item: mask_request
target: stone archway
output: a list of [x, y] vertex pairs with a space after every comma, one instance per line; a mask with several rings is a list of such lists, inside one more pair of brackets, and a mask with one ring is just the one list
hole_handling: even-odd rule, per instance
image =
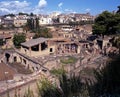
[[10, 54], [8, 53], [5, 54], [6, 60], [6, 62], [9, 62]]

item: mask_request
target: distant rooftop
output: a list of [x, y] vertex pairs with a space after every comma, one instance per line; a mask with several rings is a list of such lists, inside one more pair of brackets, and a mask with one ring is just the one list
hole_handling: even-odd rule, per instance
[[29, 47], [37, 45], [44, 42], [48, 40], [47, 38], [39, 37], [41, 38], [33, 39], [32, 39], [26, 42], [20, 44], [23, 46], [28, 47]]

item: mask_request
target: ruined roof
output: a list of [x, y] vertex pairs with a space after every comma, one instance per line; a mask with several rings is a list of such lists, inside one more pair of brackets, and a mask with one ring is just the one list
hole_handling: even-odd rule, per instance
[[41, 38], [33, 39], [32, 39], [26, 42], [20, 44], [23, 46], [28, 47], [29, 47], [37, 45], [44, 42], [48, 40], [47, 38], [39, 37]]

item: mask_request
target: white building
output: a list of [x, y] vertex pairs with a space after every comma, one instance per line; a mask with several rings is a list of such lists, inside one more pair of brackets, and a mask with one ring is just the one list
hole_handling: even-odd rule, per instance
[[15, 19], [14, 21], [14, 25], [15, 27], [19, 27], [23, 26], [27, 23], [27, 19]]
[[53, 22], [52, 23], [52, 18], [48, 17], [44, 17], [42, 16], [39, 20], [39, 25], [43, 25], [52, 24]]

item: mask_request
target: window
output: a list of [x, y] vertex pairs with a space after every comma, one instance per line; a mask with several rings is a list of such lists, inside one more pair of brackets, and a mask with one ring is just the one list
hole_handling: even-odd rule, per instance
[[34, 72], [34, 67], [32, 67], [32, 68]]
[[47, 48], [47, 44], [44, 42], [42, 43], [41, 44], [41, 50], [45, 50]]
[[14, 60], [14, 62], [17, 62], [17, 57], [15, 55]]
[[36, 46], [32, 46], [31, 49], [33, 51], [39, 51], [39, 45], [34, 45]]
[[50, 48], [50, 52], [53, 52], [53, 48]]
[[26, 64], [26, 60], [24, 58], [23, 60], [24, 64]]
[[46, 69], [42, 69], [43, 72], [47, 72], [47, 70]]
[[20, 57], [19, 57], [21, 62], [22, 62], [22, 58]]

